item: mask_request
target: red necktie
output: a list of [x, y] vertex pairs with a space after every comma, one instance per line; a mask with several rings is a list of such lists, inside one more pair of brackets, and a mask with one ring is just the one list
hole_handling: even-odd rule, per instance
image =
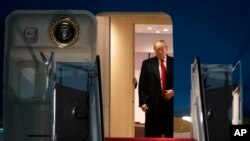
[[164, 64], [164, 60], [161, 60], [161, 77], [162, 85], [162, 89], [163, 95], [165, 93], [166, 81], [166, 68]]

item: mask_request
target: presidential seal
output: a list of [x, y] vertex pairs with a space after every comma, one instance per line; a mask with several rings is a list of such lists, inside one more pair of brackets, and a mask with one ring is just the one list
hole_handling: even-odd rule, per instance
[[80, 34], [79, 27], [75, 20], [71, 19], [73, 18], [65, 17], [59, 17], [52, 21], [49, 30], [49, 34], [51, 39], [57, 46], [61, 48], [73, 46], [71, 45], [75, 44], [78, 39]]

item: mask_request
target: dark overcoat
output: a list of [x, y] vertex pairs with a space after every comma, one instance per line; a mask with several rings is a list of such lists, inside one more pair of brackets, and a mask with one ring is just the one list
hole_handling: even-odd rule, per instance
[[[150, 58], [143, 61], [139, 80], [139, 104], [140, 108], [143, 104], [147, 104], [148, 108], [149, 108], [145, 114], [146, 114], [145, 129], [145, 136], [148, 137], [158, 137], [162, 135], [163, 134], [168, 137], [173, 137], [173, 112], [174, 108], [173, 107], [174, 97], [168, 101], [164, 100], [163, 101], [162, 94], [161, 83], [160, 79], [159, 64], [157, 57], [152, 57], [154, 58]], [[167, 61], [166, 63], [167, 67], [166, 84], [166, 89], [173, 89], [173, 57], [167, 56]]]

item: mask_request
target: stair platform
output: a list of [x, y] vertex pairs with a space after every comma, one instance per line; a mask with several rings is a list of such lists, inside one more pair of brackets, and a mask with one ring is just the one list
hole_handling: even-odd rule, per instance
[[111, 137], [109, 138], [105, 138], [105, 141], [196, 141], [192, 138], [121, 138], [115, 137]]

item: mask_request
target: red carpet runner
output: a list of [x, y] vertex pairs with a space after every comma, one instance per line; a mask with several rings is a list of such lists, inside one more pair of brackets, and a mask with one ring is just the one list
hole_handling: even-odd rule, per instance
[[105, 141], [195, 141], [194, 139], [188, 138], [106, 138]]

